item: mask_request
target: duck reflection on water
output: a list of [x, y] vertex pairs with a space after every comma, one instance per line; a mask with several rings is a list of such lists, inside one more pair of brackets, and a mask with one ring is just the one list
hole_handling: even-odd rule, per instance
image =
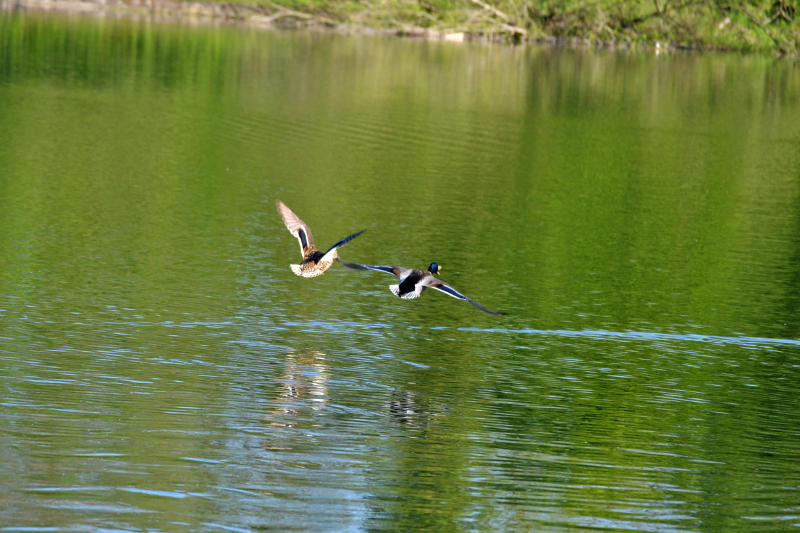
[[391, 419], [407, 428], [420, 429], [426, 429], [431, 419], [434, 415], [428, 402], [420, 398], [415, 392], [405, 389], [402, 389], [393, 391], [387, 403], [387, 408]]
[[303, 352], [290, 351], [287, 355], [284, 373], [278, 381], [278, 391], [268, 418], [274, 418], [273, 422], [294, 425], [294, 418], [280, 420], [285, 416], [294, 417], [305, 408], [314, 411], [321, 410], [326, 405], [328, 398], [329, 367], [325, 354], [317, 349]]

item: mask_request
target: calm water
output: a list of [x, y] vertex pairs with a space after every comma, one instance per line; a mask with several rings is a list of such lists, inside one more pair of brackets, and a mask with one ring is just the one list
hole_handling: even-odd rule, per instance
[[[310, 530], [779, 531], [800, 527], [800, 69], [790, 61], [721, 55], [666, 55], [513, 48], [225, 28], [202, 28], [3, 14], [0, 28], [0, 531], [213, 531]], [[437, 292], [404, 302], [389, 293], [390, 276], [335, 267], [319, 279], [299, 279], [289, 271], [299, 247], [275, 213], [278, 196], [310, 224], [321, 246], [365, 227], [368, 231], [341, 250], [346, 260], [419, 267], [438, 260], [446, 280], [486, 306], [509, 313], [495, 318]]]

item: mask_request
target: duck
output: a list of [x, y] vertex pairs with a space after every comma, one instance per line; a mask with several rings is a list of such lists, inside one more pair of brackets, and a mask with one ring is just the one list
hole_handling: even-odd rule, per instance
[[388, 273], [397, 276], [400, 280], [399, 284], [390, 285], [389, 288], [394, 295], [404, 299], [416, 299], [428, 288], [433, 288], [457, 299], [466, 301], [485, 313], [497, 316], [504, 315], [505, 313], [491, 310], [487, 308], [453, 288], [447, 283], [436, 278], [442, 270], [440, 265], [436, 262], [432, 262], [426, 270], [405, 268], [396, 266], [378, 266], [347, 262], [340, 259], [338, 261], [345, 267], [358, 270], [370, 270]]
[[324, 253], [316, 248], [310, 228], [287, 206], [281, 200], [276, 199], [277, 208], [288, 231], [298, 239], [303, 262], [299, 264], [290, 264], [291, 269], [294, 274], [307, 278], [316, 277], [321, 275], [330, 268], [334, 261], [338, 259], [338, 248], [362, 234], [365, 230], [352, 234], [336, 242]]

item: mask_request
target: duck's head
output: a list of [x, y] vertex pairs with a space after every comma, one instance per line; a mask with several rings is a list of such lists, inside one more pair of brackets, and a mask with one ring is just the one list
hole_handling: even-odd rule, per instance
[[428, 270], [431, 274], [436, 275], [440, 274], [441, 268], [437, 262], [432, 262], [428, 268]]

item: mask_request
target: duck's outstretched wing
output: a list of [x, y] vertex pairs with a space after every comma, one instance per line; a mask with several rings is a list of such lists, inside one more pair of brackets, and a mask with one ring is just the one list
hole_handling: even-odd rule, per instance
[[373, 270], [393, 274], [402, 278], [402, 274], [410, 270], [401, 267], [393, 266], [378, 266], [361, 264], [344, 261], [340, 259], [339, 262], [343, 265], [349, 268], [359, 270]]
[[436, 280], [426, 284], [426, 286], [436, 289], [458, 299], [466, 301], [487, 314], [498, 316], [506, 314], [505, 313], [494, 311], [487, 308], [475, 301], [459, 292], [443, 281]]
[[348, 242], [355, 238], [367, 230], [362, 230], [338, 241], [327, 250], [321, 261], [328, 261], [332, 260], [331, 256], [334, 251]]
[[305, 257], [309, 252], [313, 252], [315, 248], [313, 236], [310, 229], [294, 212], [278, 199], [276, 202], [278, 211], [282, 218], [289, 232], [297, 238], [300, 244], [301, 250], [301, 254]]

